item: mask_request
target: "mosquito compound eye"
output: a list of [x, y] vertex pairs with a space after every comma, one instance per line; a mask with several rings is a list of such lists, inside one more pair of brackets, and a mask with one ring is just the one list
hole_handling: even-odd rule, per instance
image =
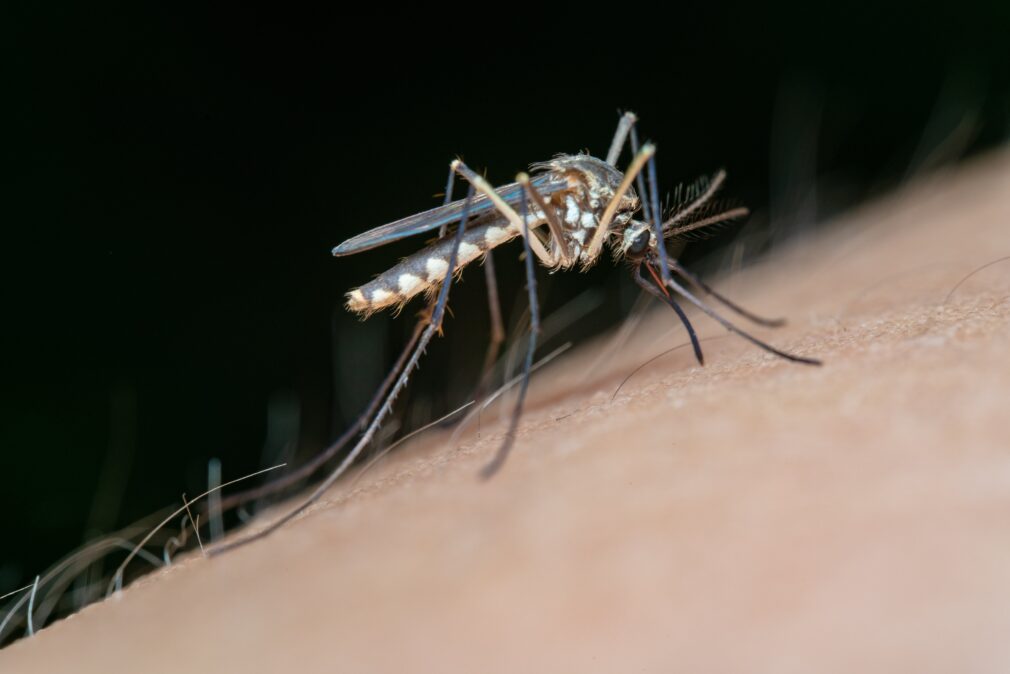
[[639, 233], [629, 247], [627, 252], [631, 255], [639, 255], [644, 252], [649, 242], [650, 237], [650, 233], [648, 229], [646, 229]]

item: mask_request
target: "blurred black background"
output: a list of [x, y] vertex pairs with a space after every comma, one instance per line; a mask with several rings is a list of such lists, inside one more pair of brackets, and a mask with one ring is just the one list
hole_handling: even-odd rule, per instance
[[[288, 455], [298, 461], [324, 446], [359, 410], [409, 332], [417, 302], [396, 319], [380, 315], [363, 324], [342, 309], [342, 294], [421, 245], [416, 240], [337, 260], [328, 251], [348, 236], [436, 204], [449, 162], [457, 153], [496, 182], [507, 181], [531, 162], [582, 149], [604, 155], [621, 108], [638, 112], [643, 136], [659, 143], [659, 179], [666, 188], [722, 166], [730, 170], [729, 192], [750, 205], [769, 242], [898, 185], [913, 174], [1005, 142], [1010, 128], [1009, 15], [1006, 2], [863, 7], [711, 2], [646, 6], [526, 5], [387, 10], [369, 18], [343, 13], [304, 13], [280, 5], [264, 10], [216, 5], [187, 9], [161, 4], [110, 6], [100, 2], [63, 7], [8, 6], [1, 29], [5, 46], [3, 403], [0, 421], [0, 594], [21, 585], [83, 541], [205, 489], [208, 458], [221, 458], [226, 481]], [[409, 428], [464, 399], [488, 337], [482, 273], [474, 268], [453, 293], [453, 316], [400, 407]], [[600, 309], [571, 326], [572, 334], [589, 335], [618, 321], [629, 297], [625, 275], [607, 259], [589, 274], [542, 275], [541, 298], [549, 312], [588, 287], [600, 288]], [[516, 243], [497, 255], [505, 312], [514, 322], [522, 311]], [[724, 237], [687, 255], [717, 253]]]

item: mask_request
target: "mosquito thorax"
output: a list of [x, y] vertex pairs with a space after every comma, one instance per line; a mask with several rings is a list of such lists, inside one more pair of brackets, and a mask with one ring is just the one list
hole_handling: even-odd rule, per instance
[[[587, 267], [596, 261], [599, 250], [591, 251], [589, 245], [598, 227], [599, 221], [610, 204], [624, 177], [623, 173], [607, 162], [587, 154], [566, 155], [562, 154], [549, 161], [532, 165], [534, 170], [550, 173], [567, 181], [569, 188], [551, 196], [550, 201], [556, 208], [564, 231], [564, 240], [557, 242], [568, 251], [570, 261], [565, 267], [578, 262]], [[609, 227], [610, 233], [618, 233], [623, 229], [639, 206], [639, 200], [633, 189], [629, 189], [622, 197], [618, 204]]]
[[[599, 209], [601, 213], [615, 193], [623, 178], [623, 173], [604, 161], [587, 154], [566, 155], [562, 154], [547, 162], [533, 164], [532, 169], [549, 171], [566, 177], [573, 188], [582, 192], [590, 207], [595, 210]], [[623, 197], [617, 212], [634, 211], [639, 207], [639, 199], [632, 188]]]

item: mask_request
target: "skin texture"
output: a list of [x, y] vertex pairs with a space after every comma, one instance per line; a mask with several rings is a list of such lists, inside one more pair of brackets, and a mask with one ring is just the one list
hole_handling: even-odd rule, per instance
[[[612, 395], [630, 370], [685, 338], [671, 311], [659, 306], [615, 355], [608, 336], [577, 349], [535, 374], [515, 449], [503, 471], [487, 484], [474, 477], [498, 446], [504, 426], [493, 411], [485, 413], [480, 438], [471, 430], [452, 448], [445, 432], [428, 433], [359, 478], [339, 483], [324, 501], [269, 539], [210, 560], [193, 556], [0, 652], [0, 672], [215, 671], [500, 671], [997, 672], [1010, 666], [1010, 357], [1010, 261], [982, 270], [944, 298], [969, 271], [1010, 252], [1010, 154], [985, 157], [951, 175], [932, 176], [778, 251], [763, 263], [715, 283], [717, 288], [758, 312], [789, 317], [788, 328], [754, 331], [778, 346], [826, 361], [821, 369], [788, 364], [733, 337], [704, 341], [708, 366], [698, 368], [686, 347], [656, 360]], [[724, 333], [704, 317], [695, 318], [703, 338]]]

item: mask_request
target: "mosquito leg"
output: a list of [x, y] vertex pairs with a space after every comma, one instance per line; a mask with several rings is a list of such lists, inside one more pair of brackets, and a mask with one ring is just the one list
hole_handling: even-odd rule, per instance
[[515, 180], [523, 187], [528, 197], [544, 215], [547, 221], [549, 229], [557, 246], [557, 251], [560, 257], [560, 261], [563, 266], [567, 266], [573, 261], [565, 244], [565, 234], [561, 223], [555, 210], [550, 208], [543, 197], [536, 188], [531, 185], [528, 174], [520, 172]]
[[[628, 111], [622, 115], [608, 151], [606, 161], [610, 166], [615, 166], [626, 141], [629, 131], [633, 132], [634, 126], [637, 121], [637, 116], [632, 112]], [[637, 147], [633, 147], [633, 153], [637, 153]]]
[[431, 316], [405, 366], [363, 435], [335, 469], [295, 508], [259, 532], [210, 550], [209, 555], [214, 556], [267, 536], [293, 519], [318, 500], [347, 470], [371, 441], [384, 420], [391, 412], [394, 401], [407, 383], [433, 336], [440, 331], [456, 264], [456, 260], [465, 229], [474, 190], [472, 186], [468, 191], [455, 237], [455, 245], [450, 256], [445, 278], [439, 291]]
[[366, 409], [340, 437], [306, 463], [263, 485], [227, 496], [221, 499], [220, 510], [228, 510], [243, 504], [278, 492], [308, 477], [338, 454], [343, 447], [356, 435], [364, 429], [377, 410], [384, 397], [400, 373], [421, 336], [424, 328], [430, 319], [430, 306], [429, 311], [419, 320], [410, 339], [392, 368], [374, 395]]
[[489, 388], [494, 366], [498, 356], [501, 345], [506, 337], [501, 312], [498, 289], [493, 259], [492, 251], [488, 250], [485, 256], [484, 265], [486, 281], [491, 328], [490, 340], [487, 349], [481, 375], [474, 397], [478, 410]]
[[[455, 178], [455, 170], [450, 166], [444, 195], [443, 206], [451, 204]], [[444, 238], [447, 232], [449, 221], [443, 223], [439, 230], [439, 239]]]
[[656, 172], [654, 156], [650, 156], [648, 163], [649, 191], [648, 197], [651, 201], [652, 209], [653, 237], [656, 243], [656, 253], [662, 278], [663, 285], [672, 288], [673, 281], [669, 267], [669, 257], [666, 250], [661, 213], [659, 206], [658, 191], [658, 183]]
[[[636, 177], [636, 185], [639, 191], [643, 212], [643, 217], [646, 222], [651, 221], [649, 202], [643, 175], [640, 171]], [[639, 144], [636, 126], [630, 127], [630, 136], [631, 148], [633, 156], [637, 155], [639, 151]]]
[[547, 266], [553, 267], [556, 261], [554, 256], [549, 253], [537, 236], [530, 236], [527, 217], [520, 218], [514, 209], [507, 203], [502, 198], [484, 178], [477, 174], [459, 159], [452, 161], [451, 168], [460, 174], [474, 187], [491, 200], [497, 211], [507, 218], [512, 225], [523, 234], [523, 238], [527, 240], [528, 246], [541, 262]]
[[677, 260], [671, 259], [669, 262], [671, 270], [688, 280], [692, 284], [713, 297], [732, 311], [756, 324], [768, 327], [782, 327], [786, 322], [784, 318], [772, 319], [767, 319], [754, 314], [736, 304], [713, 289], [701, 280], [698, 276], [681, 265]]
[[598, 227], [586, 251], [587, 258], [593, 260], [598, 256], [607, 235], [611, 223], [617, 211], [621, 200], [645, 165], [655, 153], [655, 146], [651, 144], [646, 144], [638, 152], [624, 175], [624, 177], [600, 218]]
[[760, 340], [739, 328], [713, 310], [689, 291], [671, 278], [666, 281], [671, 289], [678, 293], [728, 330], [740, 336], [763, 349], [787, 360], [810, 365], [821, 365], [821, 360], [794, 355], [780, 350]]
[[[222, 499], [221, 508], [228, 509], [279, 491], [309, 476], [324, 464], [330, 460], [359, 432], [365, 428], [377, 409], [383, 398], [401, 371], [431, 317], [433, 305], [428, 307], [428, 315], [419, 320], [410, 339], [393, 367], [376, 392], [366, 409], [340, 437], [307, 463], [275, 480], [256, 488], [237, 493]], [[454, 185], [455, 172], [451, 167], [448, 173], [443, 205], [451, 203]], [[444, 238], [449, 223], [444, 223], [440, 229], [439, 238]], [[499, 331], [501, 323], [500, 312], [494, 311], [492, 318], [497, 314]]]
[[[699, 365], [704, 365], [704, 359], [700, 344], [694, 329], [684, 311], [668, 292], [661, 286], [656, 286], [651, 283], [641, 275], [641, 265], [634, 267], [633, 279], [639, 286], [651, 294], [669, 305], [675, 312], [685, 327], [687, 331], [694, 353]], [[650, 267], [650, 273], [654, 273]]]
[[539, 310], [536, 289], [536, 276], [529, 242], [530, 238], [527, 226], [527, 203], [525, 199], [520, 201], [523, 226], [526, 271], [530, 313], [531, 317], [529, 339], [524, 366], [522, 383], [505, 438], [491, 462], [484, 466], [479, 474], [485, 480], [493, 476], [503, 465], [514, 443], [519, 420], [528, 389], [531, 368], [539, 330]]

